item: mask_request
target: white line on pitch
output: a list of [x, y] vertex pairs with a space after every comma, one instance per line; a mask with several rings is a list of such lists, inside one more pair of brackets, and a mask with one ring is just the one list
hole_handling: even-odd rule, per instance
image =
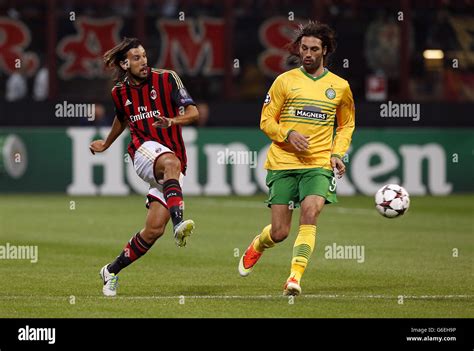
[[[287, 296], [277, 295], [187, 295], [165, 296], [118, 296], [111, 298], [98, 295], [88, 295], [84, 296], [78, 295], [73, 295], [77, 299], [93, 299], [97, 298], [110, 299], [133, 300], [156, 300], [179, 299], [217, 299], [264, 299], [287, 298]], [[315, 299], [398, 299], [402, 296], [406, 299], [470, 299], [474, 298], [474, 295], [403, 295], [397, 296], [383, 295], [338, 295], [310, 294], [301, 296], [298, 298]], [[31, 299], [61, 300], [70, 299], [71, 296], [46, 296], [24, 295], [12, 295], [10, 296], [0, 296], [0, 300]]]

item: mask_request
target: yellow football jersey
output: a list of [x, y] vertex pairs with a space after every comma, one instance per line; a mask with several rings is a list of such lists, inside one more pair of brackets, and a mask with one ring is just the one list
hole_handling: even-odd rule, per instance
[[[272, 170], [280, 170], [314, 168], [322, 167], [331, 170], [330, 159], [331, 155], [344, 156], [350, 145], [352, 136], [355, 126], [355, 111], [352, 93], [347, 81], [327, 70], [317, 78], [312, 77], [301, 67], [286, 72], [277, 77], [266, 96], [262, 110], [260, 126], [261, 130], [273, 141], [268, 153], [265, 168]], [[305, 136], [309, 136], [309, 148], [303, 152], [299, 152], [289, 143], [285, 141], [290, 130], [294, 130]], [[335, 121], [337, 122], [336, 134], [334, 138]]]

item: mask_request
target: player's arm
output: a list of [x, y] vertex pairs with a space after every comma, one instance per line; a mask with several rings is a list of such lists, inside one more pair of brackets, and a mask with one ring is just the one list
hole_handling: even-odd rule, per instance
[[173, 118], [162, 117], [162, 116], [156, 118], [156, 120], [153, 124], [154, 127], [161, 128], [167, 128], [173, 125], [188, 125], [197, 122], [199, 118], [199, 113], [197, 107], [194, 105], [189, 105], [182, 108], [185, 112], [183, 114]]
[[261, 115], [260, 128], [273, 142], [289, 142], [298, 151], [304, 151], [309, 147], [308, 138], [295, 131], [282, 126], [279, 122], [281, 110], [285, 101], [285, 88], [282, 80], [279, 76], [274, 82], [266, 96]]
[[331, 163], [332, 167], [337, 169], [339, 178], [345, 173], [345, 166], [341, 159], [347, 151], [350, 145], [355, 125], [355, 111], [352, 93], [348, 84], [336, 112], [337, 124], [336, 135], [334, 139], [331, 155]]
[[279, 142], [283, 142], [287, 139], [290, 129], [283, 127], [279, 122], [281, 109], [285, 101], [285, 90], [282, 78], [278, 77], [277, 78], [272, 85], [265, 98], [264, 104], [261, 113], [260, 128], [272, 141]]
[[102, 152], [109, 148], [116, 139], [120, 136], [127, 126], [127, 122], [125, 120], [121, 121], [115, 116], [111, 129], [105, 141], [103, 140], [97, 140], [93, 141], [90, 145], [90, 150], [93, 154]]
[[163, 116], [157, 117], [153, 125], [156, 128], [168, 128], [174, 125], [188, 125], [197, 122], [199, 118], [199, 113], [194, 101], [187, 91], [177, 73], [173, 71], [169, 71], [168, 78], [168, 83], [171, 88], [171, 100], [174, 107], [178, 108], [178, 115], [173, 118], [168, 118], [168, 116]]

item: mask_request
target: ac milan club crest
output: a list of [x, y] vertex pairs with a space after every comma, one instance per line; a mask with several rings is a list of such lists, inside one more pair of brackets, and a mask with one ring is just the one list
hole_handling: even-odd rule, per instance
[[154, 101], [156, 99], [157, 95], [156, 90], [153, 89], [152, 91], [151, 89], [150, 96]]

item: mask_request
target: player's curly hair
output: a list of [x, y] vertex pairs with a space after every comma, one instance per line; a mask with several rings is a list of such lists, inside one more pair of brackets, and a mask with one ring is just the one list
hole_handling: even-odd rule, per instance
[[287, 59], [287, 64], [292, 65], [301, 64], [301, 60], [299, 52], [302, 37], [315, 37], [321, 39], [323, 48], [326, 47], [326, 54], [323, 58], [323, 65], [326, 66], [330, 55], [335, 52], [337, 45], [335, 31], [327, 25], [316, 21], [309, 21], [306, 25], [300, 24], [296, 31], [294, 40], [286, 45], [289, 55]]
[[115, 83], [123, 80], [127, 72], [119, 65], [121, 61], [125, 60], [127, 52], [132, 48], [136, 48], [142, 45], [139, 39], [135, 38], [130, 38], [124, 37], [121, 43], [120, 43], [113, 48], [107, 51], [103, 56], [104, 63], [105, 67], [114, 69], [113, 79]]

